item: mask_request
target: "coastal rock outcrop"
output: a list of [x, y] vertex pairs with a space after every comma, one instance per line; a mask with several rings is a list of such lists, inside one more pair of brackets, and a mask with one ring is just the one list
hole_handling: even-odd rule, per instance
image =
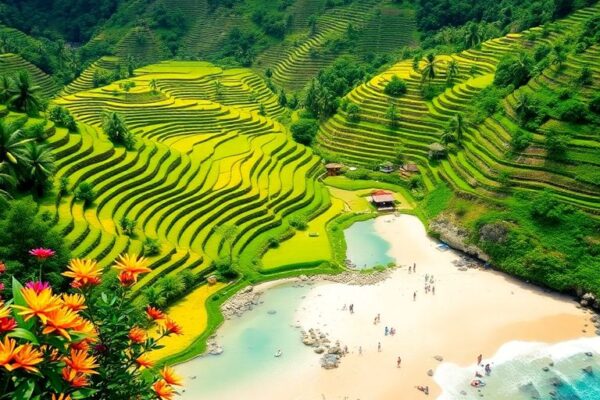
[[469, 231], [466, 229], [461, 227], [454, 223], [447, 216], [441, 216], [431, 222], [429, 226], [430, 231], [438, 235], [440, 239], [449, 246], [484, 261], [489, 261], [490, 257], [485, 252], [475, 245], [468, 243], [469, 237]]

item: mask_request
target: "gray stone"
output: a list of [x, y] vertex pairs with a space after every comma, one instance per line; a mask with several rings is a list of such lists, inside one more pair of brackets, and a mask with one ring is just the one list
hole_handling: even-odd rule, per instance
[[438, 361], [438, 362], [442, 362], [444, 360], [442, 356], [441, 355], [437, 355], [433, 357], [435, 358], [434, 359]]
[[435, 374], [434, 373], [432, 369], [430, 369], [427, 371], [427, 375], [431, 377]]

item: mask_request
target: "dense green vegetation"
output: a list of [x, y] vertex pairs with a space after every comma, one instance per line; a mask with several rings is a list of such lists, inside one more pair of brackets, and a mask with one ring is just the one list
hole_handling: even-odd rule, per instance
[[[97, 2], [92, 10], [84, 1], [0, 2], [0, 133], [0, 258], [23, 280], [38, 266], [22, 252], [26, 246], [46, 246], [57, 250], [56, 264], [45, 265], [48, 279], [61, 284], [57, 272], [70, 253], [94, 259], [105, 269], [122, 252], [147, 255], [152, 270], [131, 289], [137, 304], [170, 305], [213, 276], [224, 282], [237, 282], [210, 300], [209, 329], [221, 322], [216, 306], [243, 285], [295, 274], [340, 271], [344, 248], [341, 231], [349, 222], [372, 215], [346, 213], [334, 220], [343, 209], [320, 179], [325, 161], [347, 164], [341, 190], [389, 189], [404, 196], [423, 220], [445, 219], [468, 230], [470, 242], [489, 254], [494, 267], [563, 292], [593, 291], [600, 296], [599, 234], [600, 196], [600, 67], [600, 6], [590, 1], [523, 1], [419, 0], [415, 2], [383, 0], [110, 0]], [[313, 247], [318, 256], [305, 260], [285, 247], [296, 240]], [[270, 249], [282, 250], [270, 265], [262, 260]], [[16, 247], [9, 245], [20, 234], [32, 238]]]

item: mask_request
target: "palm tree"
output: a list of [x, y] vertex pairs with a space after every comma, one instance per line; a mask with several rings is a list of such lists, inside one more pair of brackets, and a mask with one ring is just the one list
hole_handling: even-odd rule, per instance
[[25, 71], [18, 72], [18, 74], [10, 91], [11, 96], [8, 100], [8, 104], [17, 110], [32, 115], [36, 115], [42, 108], [42, 102], [37, 92], [40, 90], [40, 86], [32, 84], [29, 74]]
[[465, 125], [462, 114], [457, 113], [451, 122], [450, 127], [456, 139], [457, 143], [461, 143], [464, 135], [465, 129]]
[[156, 93], [158, 90], [157, 82], [156, 79], [152, 79], [151, 81], [150, 79], [149, 85], [152, 90], [153, 93]]
[[7, 75], [3, 75], [1, 76], [0, 77], [0, 103], [5, 103], [10, 98], [11, 94], [11, 89], [13, 85], [13, 82], [11, 78]]
[[467, 48], [475, 47], [480, 44], [482, 39], [480, 30], [479, 25], [471, 21], [467, 26], [467, 32], [465, 36], [465, 44]]
[[440, 139], [441, 143], [446, 144], [446, 145], [451, 142], [455, 141], [455, 139], [454, 132], [450, 129], [445, 129], [440, 137]]
[[123, 143], [129, 132], [124, 120], [121, 115], [115, 112], [104, 112], [102, 116], [102, 126], [104, 131], [112, 142]]
[[15, 181], [13, 177], [7, 173], [2, 172], [7, 168], [4, 163], [0, 163], [0, 199], [7, 199], [11, 198], [10, 194], [8, 190], [15, 186]]
[[54, 158], [50, 150], [47, 146], [34, 143], [29, 143], [24, 153], [25, 163], [25, 168], [26, 168], [24, 180], [32, 186], [40, 197], [43, 196], [45, 189], [55, 170], [54, 162]]
[[25, 159], [24, 154], [25, 148], [25, 144], [32, 140], [25, 138], [22, 130], [16, 129], [12, 125], [4, 123], [5, 124], [0, 124], [0, 163], [5, 164], [7, 171], [15, 176], [16, 167], [23, 164]]
[[431, 82], [431, 80], [435, 79], [436, 75], [436, 65], [438, 61], [434, 53], [429, 53], [425, 58], [425, 65], [421, 71], [422, 77], [422, 83], [426, 81]]
[[447, 72], [447, 82], [449, 83], [453, 83], [454, 79], [457, 77], [460, 72], [460, 68], [458, 63], [457, 61], [453, 59], [448, 63]]

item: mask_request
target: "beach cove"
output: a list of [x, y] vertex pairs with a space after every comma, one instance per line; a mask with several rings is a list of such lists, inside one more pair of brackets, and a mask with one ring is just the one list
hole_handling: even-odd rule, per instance
[[[512, 342], [556, 343], [594, 336], [594, 329], [588, 310], [577, 308], [575, 300], [546, 292], [497, 272], [475, 268], [459, 268], [460, 254], [453, 251], [439, 251], [437, 242], [426, 235], [425, 228], [416, 217], [387, 215], [374, 220], [375, 231], [390, 244], [388, 253], [400, 267], [391, 271], [388, 278], [373, 285], [350, 285], [342, 283], [300, 281], [274, 286], [272, 282], [253, 310], [229, 320], [219, 329], [216, 340], [224, 349], [223, 355], [200, 357], [178, 366], [179, 372], [188, 378], [183, 399], [208, 398], [222, 400], [249, 398], [274, 399], [411, 399], [428, 398], [414, 386], [429, 386], [429, 398], [436, 398], [446, 389], [447, 379], [437, 373], [438, 369], [448, 371], [450, 366], [475, 370], [477, 355], [482, 354], [484, 362], [490, 362], [501, 347]], [[331, 342], [338, 341], [349, 349], [337, 369], [325, 370], [320, 367], [320, 356], [301, 343], [302, 331], [317, 329], [326, 334]], [[395, 328], [395, 335], [385, 335], [385, 327]], [[469, 385], [464, 389], [468, 395], [478, 397]], [[282, 357], [273, 357], [277, 350], [282, 350]], [[409, 267], [416, 264], [416, 272], [409, 272]], [[426, 294], [425, 275], [430, 290]], [[236, 375], [231, 375], [232, 368], [236, 368]], [[381, 321], [374, 323], [378, 313]], [[258, 286], [253, 291], [266, 290]], [[455, 398], [445, 393], [445, 399]], [[348, 312], [352, 303], [354, 312]]]

